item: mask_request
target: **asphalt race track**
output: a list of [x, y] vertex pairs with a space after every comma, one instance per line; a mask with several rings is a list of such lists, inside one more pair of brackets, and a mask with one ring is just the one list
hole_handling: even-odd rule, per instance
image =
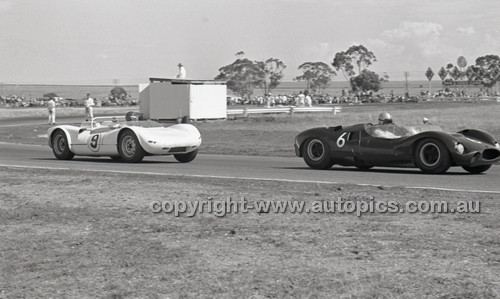
[[69, 161], [59, 161], [53, 155], [51, 149], [47, 146], [4, 143], [0, 143], [0, 167], [10, 166], [24, 168], [56, 169], [65, 170], [95, 171], [113, 173], [136, 173], [140, 174], [219, 178], [223, 179], [238, 178], [252, 180], [289, 181], [331, 184], [350, 184], [384, 186], [396, 186], [409, 188], [450, 190], [468, 192], [490, 192], [500, 194], [500, 165], [495, 165], [484, 174], [474, 175], [468, 173], [460, 167], [453, 167], [444, 175], [430, 175], [421, 173], [418, 169], [384, 168], [376, 168], [366, 171], [362, 171], [352, 167], [339, 167], [335, 166], [331, 169], [321, 171], [309, 169], [301, 158], [219, 155], [200, 154], [193, 162], [185, 164], [179, 163], [171, 156], [162, 156], [146, 157], [141, 163], [133, 164], [112, 160], [108, 157], [77, 157]]

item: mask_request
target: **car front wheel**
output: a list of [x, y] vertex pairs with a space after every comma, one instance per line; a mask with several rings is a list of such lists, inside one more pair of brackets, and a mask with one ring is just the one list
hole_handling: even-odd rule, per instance
[[490, 170], [491, 165], [479, 165], [481, 166], [470, 167], [466, 166], [462, 166], [463, 169], [469, 172], [474, 174], [478, 174], [487, 171], [489, 168]]
[[119, 153], [122, 159], [127, 162], [140, 162], [144, 157], [146, 153], [140, 144], [138, 139], [134, 132], [128, 130], [121, 134], [119, 138], [118, 147]]
[[74, 155], [69, 148], [68, 140], [65, 133], [61, 130], [57, 130], [52, 136], [52, 147], [54, 155], [57, 159], [62, 160], [68, 160], [73, 159]]
[[195, 151], [184, 154], [174, 154], [175, 159], [180, 162], [183, 163], [187, 163], [193, 161], [197, 155], [198, 150], [195, 150]]
[[420, 168], [424, 173], [431, 173], [436, 174], [443, 173], [447, 171], [451, 165], [451, 160], [450, 153], [442, 142], [436, 139], [432, 138], [427, 138], [418, 143], [418, 145], [415, 150], [415, 162], [416, 166]]
[[334, 164], [331, 158], [329, 145], [323, 139], [319, 138], [311, 138], [305, 142], [303, 149], [303, 155], [305, 163], [310, 167], [314, 169], [329, 169]]

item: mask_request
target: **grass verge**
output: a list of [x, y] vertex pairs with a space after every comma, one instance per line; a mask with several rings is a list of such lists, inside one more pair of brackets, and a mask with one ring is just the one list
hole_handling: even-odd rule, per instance
[[[273, 156], [294, 156], [293, 142], [295, 136], [302, 131], [314, 127], [325, 126], [344, 125], [369, 122], [376, 123], [379, 112], [386, 111], [392, 114], [395, 122], [405, 125], [420, 124], [423, 117], [429, 118], [433, 124], [441, 126], [445, 131], [454, 132], [467, 128], [473, 128], [487, 131], [500, 141], [500, 117], [498, 113], [500, 104], [490, 101], [472, 103], [452, 102], [427, 102], [421, 103], [345, 106], [342, 113], [335, 115], [331, 113], [309, 113], [289, 115], [285, 114], [263, 115], [252, 115], [248, 118], [238, 117], [232, 120], [213, 120], [192, 122], [201, 132], [203, 141], [200, 153]], [[17, 127], [0, 127], [0, 141], [36, 144], [47, 144], [47, 140], [43, 137], [49, 125], [26, 125]], [[113, 110], [106, 110], [106, 114], [113, 113]]]

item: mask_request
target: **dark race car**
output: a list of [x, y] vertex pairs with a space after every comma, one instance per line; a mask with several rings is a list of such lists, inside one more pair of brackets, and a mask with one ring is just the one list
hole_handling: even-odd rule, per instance
[[391, 123], [392, 124], [374, 125], [369, 123], [356, 125], [314, 128], [302, 132], [295, 137], [295, 152], [298, 157], [303, 157], [308, 166], [315, 169], [327, 169], [336, 164], [344, 166], [355, 166], [361, 169], [368, 169], [374, 166], [397, 167], [417, 167], [426, 173], [444, 173], [452, 166], [461, 166], [467, 171], [473, 173], [480, 173], [485, 171], [500, 160], [500, 144], [489, 134], [480, 130], [468, 129], [453, 133], [444, 132], [437, 126], [428, 124], [406, 127]]

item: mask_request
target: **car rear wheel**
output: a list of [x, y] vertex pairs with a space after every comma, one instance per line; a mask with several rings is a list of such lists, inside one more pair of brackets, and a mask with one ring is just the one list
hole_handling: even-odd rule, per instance
[[54, 155], [57, 159], [62, 160], [69, 160], [73, 158], [74, 154], [70, 151], [69, 147], [68, 140], [65, 133], [61, 130], [57, 130], [52, 136], [52, 147]]
[[421, 141], [416, 148], [415, 153], [415, 164], [425, 173], [432, 173], [436, 174], [443, 173], [447, 171], [451, 165], [451, 158], [449, 152], [442, 142], [436, 139], [432, 138], [428, 138]]
[[174, 154], [175, 159], [180, 162], [183, 163], [187, 163], [193, 161], [197, 155], [198, 150], [195, 150], [195, 151], [184, 154]]
[[319, 138], [313, 138], [306, 141], [303, 148], [303, 155], [305, 163], [310, 167], [314, 169], [327, 169], [331, 168], [334, 164], [330, 155], [330, 148], [328, 144], [323, 139]]
[[486, 171], [492, 166], [490, 165], [479, 165], [481, 166], [470, 167], [466, 166], [462, 166], [463, 169], [469, 172], [474, 174], [478, 174]]
[[144, 157], [146, 153], [140, 144], [138, 139], [134, 132], [128, 130], [120, 135], [118, 144], [118, 148], [120, 156], [124, 161], [129, 162], [140, 162]]
[[368, 170], [372, 168], [373, 168], [373, 166], [367, 165], [357, 165], [356, 167], [360, 170]]

